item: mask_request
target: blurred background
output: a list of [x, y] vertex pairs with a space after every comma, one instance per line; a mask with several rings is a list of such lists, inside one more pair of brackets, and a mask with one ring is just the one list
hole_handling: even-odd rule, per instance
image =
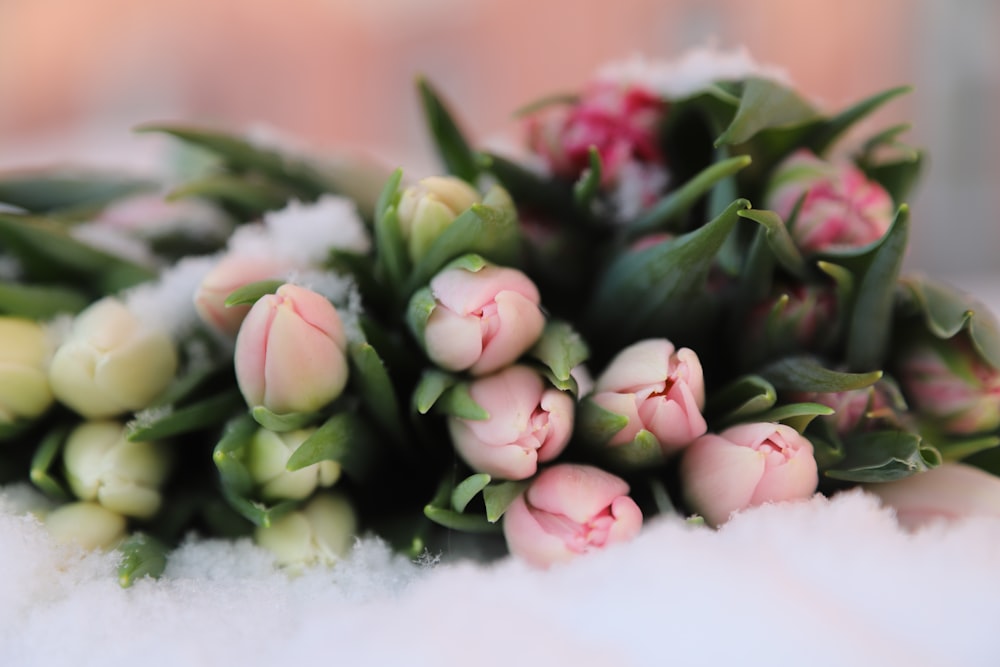
[[926, 148], [932, 158], [915, 201], [910, 267], [936, 274], [1000, 272], [1000, 124], [1000, 40], [1000, 3], [993, 0], [759, 0], [296, 0], [282, 3], [261, 0], [0, 0], [0, 168], [68, 159], [78, 163], [148, 167], [154, 138], [132, 135], [131, 127], [150, 120], [189, 120], [241, 130], [264, 123], [318, 151], [361, 149], [399, 165], [428, 160], [430, 152], [414, 93], [414, 75], [424, 73], [450, 101], [474, 138], [517, 134], [510, 111], [543, 95], [580, 86], [600, 64], [634, 55], [672, 58], [695, 46], [746, 47], [757, 61], [785, 68], [798, 88], [823, 107], [837, 108], [882, 89], [907, 82], [916, 92], [890, 103], [867, 127], [912, 120], [908, 142]]

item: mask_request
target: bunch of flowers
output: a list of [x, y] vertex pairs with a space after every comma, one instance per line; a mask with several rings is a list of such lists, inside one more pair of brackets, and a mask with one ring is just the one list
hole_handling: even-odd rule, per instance
[[122, 583], [162, 571], [171, 547], [189, 533], [229, 537], [251, 535], [286, 567], [336, 560], [359, 534], [375, 533], [411, 555], [444, 550], [451, 531], [476, 532], [486, 554], [496, 545], [542, 568], [632, 538], [653, 514], [680, 514], [718, 527], [745, 508], [863, 485], [898, 507], [900, 518], [913, 526], [930, 517], [999, 512], [1000, 334], [995, 319], [972, 299], [923, 277], [900, 275], [910, 219], [905, 201], [923, 156], [897, 139], [905, 126], [838, 142], [862, 118], [906, 89], [890, 89], [837, 113], [822, 112], [766, 71], [727, 67], [695, 76], [682, 65], [634, 63], [602, 71], [578, 94], [553, 98], [524, 110], [526, 152], [517, 158], [474, 148], [437, 92], [423, 80], [418, 91], [446, 174], [410, 181], [373, 165], [302, 156], [236, 135], [171, 125], [149, 126], [200, 150], [200, 164], [173, 187], [96, 172], [14, 172], [0, 178], [0, 439], [0, 472], [6, 482], [28, 479], [54, 502], [41, 516], [57, 538], [122, 551]]

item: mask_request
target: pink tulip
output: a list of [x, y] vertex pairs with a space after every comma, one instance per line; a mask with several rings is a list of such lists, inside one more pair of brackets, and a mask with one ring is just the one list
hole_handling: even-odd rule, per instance
[[305, 288], [290, 284], [280, 286], [275, 294], [263, 296], [255, 303], [246, 317], [236, 339], [235, 366], [238, 385], [248, 405], [252, 407], [263, 406], [275, 414], [306, 413], [318, 410], [339, 396], [347, 381], [348, 369], [345, 351], [347, 342], [340, 318], [335, 308], [326, 298]]
[[717, 526], [725, 522], [734, 512], [766, 503], [808, 498], [815, 492], [818, 482], [817, 466], [810, 441], [788, 426], [771, 423], [750, 423], [731, 427], [718, 435], [708, 434], [698, 439], [687, 449], [681, 462], [681, 478], [687, 500], [695, 511], [699, 512], [710, 525]]
[[706, 401], [702, 368], [696, 353], [686, 347], [676, 351], [673, 344], [665, 339], [647, 339], [634, 344], [620, 351], [597, 380], [592, 400], [606, 410], [629, 418], [627, 425], [615, 434], [608, 444], [613, 446], [628, 444], [643, 429], [653, 434], [666, 454], [672, 453], [688, 445], [708, 429], [701, 411]]
[[963, 435], [996, 430], [1000, 425], [1000, 370], [989, 365], [973, 347], [967, 335], [962, 334], [944, 341], [925, 334], [905, 345], [898, 359], [898, 375], [903, 391], [916, 411], [935, 420], [937, 425], [948, 433]]
[[891, 197], [881, 185], [869, 180], [852, 162], [832, 163], [823, 161], [804, 148], [792, 155], [776, 168], [768, 191], [765, 196], [766, 206], [788, 220], [800, 198], [805, 197], [790, 232], [798, 247], [806, 253], [848, 249], [867, 245], [881, 238], [889, 228], [894, 216], [894, 205]]
[[202, 321], [222, 333], [232, 336], [236, 335], [243, 320], [250, 310], [250, 305], [226, 307], [224, 302], [230, 294], [237, 289], [252, 283], [279, 277], [292, 268], [289, 262], [270, 257], [254, 257], [229, 254], [222, 258], [205, 277], [197, 290], [194, 298], [195, 308]]
[[500, 478], [514, 480], [525, 479], [535, 474], [538, 463], [552, 460], [564, 450], [572, 433], [574, 414], [574, 401], [569, 395], [547, 385], [536, 371], [526, 366], [511, 366], [493, 375], [473, 381], [469, 389], [471, 396], [490, 416], [485, 420], [466, 420], [452, 417], [449, 421], [449, 429], [456, 452], [475, 470]]
[[573, 464], [561, 464], [543, 470], [523, 494], [508, 507], [503, 518], [503, 532], [511, 553], [537, 567], [544, 568], [556, 563], [569, 561], [579, 555], [603, 548], [611, 544], [630, 541], [640, 532], [643, 516], [636, 503], [628, 496], [629, 485], [621, 479], [595, 467]]
[[884, 504], [895, 509], [897, 520], [905, 528], [912, 530], [935, 521], [944, 520], [955, 520], [972, 517], [1000, 517], [1000, 478], [972, 466], [956, 463], [945, 463], [936, 468], [892, 482], [864, 485], [865, 490], [877, 495]]
[[801, 350], [814, 350], [834, 324], [837, 308], [837, 303], [834, 291], [827, 286], [795, 284], [776, 288], [773, 295], [755, 306], [750, 312], [747, 327], [748, 343], [754, 346], [768, 345], [773, 346], [791, 342]]
[[602, 182], [606, 185], [617, 181], [623, 166], [630, 163], [663, 165], [664, 159], [659, 147], [658, 129], [669, 107], [664, 101], [646, 89], [636, 86], [623, 86], [608, 82], [596, 82], [590, 86], [579, 101], [569, 108], [530, 118], [528, 127], [530, 148], [544, 159], [554, 174], [571, 179], [577, 178], [589, 165], [589, 150], [592, 145], [596, 147], [603, 163]]
[[488, 265], [475, 272], [461, 268], [447, 269], [433, 278], [429, 285], [436, 304], [425, 325], [424, 342], [428, 356], [438, 366], [451, 371], [467, 370], [474, 375], [483, 375], [497, 370], [513, 362], [536, 343], [544, 327], [545, 319], [539, 307], [540, 297], [537, 287], [525, 274], [514, 269]]
[[900, 414], [896, 411], [906, 409], [896, 388], [883, 381], [869, 387], [838, 392], [803, 392], [792, 394], [789, 398], [794, 401], [819, 403], [835, 410], [834, 414], [819, 417], [830, 423], [838, 435], [845, 436], [858, 431], [869, 431], [886, 425], [895, 428], [902, 428]]

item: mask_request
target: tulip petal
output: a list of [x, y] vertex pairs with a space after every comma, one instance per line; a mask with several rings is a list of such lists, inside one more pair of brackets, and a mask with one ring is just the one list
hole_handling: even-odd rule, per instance
[[482, 339], [480, 321], [478, 317], [469, 315], [460, 315], [446, 307], [439, 306], [434, 309], [428, 319], [424, 333], [425, 348], [429, 358], [437, 365], [445, 370], [458, 371], [466, 370], [478, 360], [482, 352]]
[[449, 422], [449, 430], [456, 452], [474, 471], [488, 474], [492, 477], [509, 480], [521, 480], [533, 476], [537, 470], [538, 452], [534, 449], [524, 447], [514, 442], [507, 444], [495, 444], [484, 442], [476, 437], [465, 421], [452, 418]]
[[575, 403], [567, 393], [553, 389], [545, 391], [540, 402], [541, 409], [547, 412], [548, 426], [545, 438], [538, 451], [538, 460], [544, 462], [552, 460], [558, 456], [566, 447], [572, 435]]
[[575, 555], [558, 536], [550, 534], [544, 530], [529, 510], [523, 494], [511, 503], [503, 517], [503, 531], [508, 547], [512, 554], [537, 567], [546, 568], [553, 564], [571, 560]]
[[485, 409], [490, 415], [489, 420], [465, 422], [481, 441], [493, 444], [507, 444], [519, 441], [528, 429], [530, 419], [540, 402], [544, 387], [541, 377], [531, 368], [524, 366], [512, 366], [497, 374], [479, 379], [471, 383], [469, 391], [474, 401]]
[[527, 500], [532, 507], [555, 514], [561, 514], [581, 524], [589, 521], [596, 515], [611, 504], [615, 498], [628, 494], [629, 486], [625, 481], [600, 469], [589, 466], [574, 464], [564, 464], [544, 469], [538, 476], [526, 493]]
[[499, 326], [495, 336], [485, 345], [479, 358], [470, 368], [470, 372], [475, 375], [487, 374], [513, 362], [535, 344], [542, 333], [545, 323], [545, 319], [538, 307], [538, 300], [533, 301], [522, 294], [511, 290], [504, 290], [497, 293], [494, 300], [496, 304]]
[[627, 444], [632, 441], [643, 427], [643, 422], [639, 415], [637, 402], [634, 394], [628, 393], [617, 393], [609, 391], [595, 394], [590, 398], [603, 409], [628, 418], [627, 424], [613, 436], [609, 442], [611, 446]]
[[669, 375], [669, 360], [675, 349], [673, 344], [665, 339], [647, 339], [631, 345], [618, 353], [596, 382], [595, 391], [600, 392], [611, 391], [625, 393], [634, 393], [637, 389], [655, 385], [663, 385]]
[[764, 473], [765, 464], [763, 455], [749, 447], [737, 445], [717, 435], [712, 434], [701, 437], [686, 449], [681, 464], [681, 475], [686, 497], [694, 509], [701, 514], [710, 525], [717, 526], [725, 522], [733, 512], [743, 509], [749, 506], [755, 490]]
[[487, 304], [493, 301], [496, 295], [502, 291], [510, 291], [520, 294], [536, 305], [540, 302], [540, 295], [536, 286], [527, 276], [518, 270], [488, 265], [477, 272], [472, 272], [461, 269], [443, 271], [433, 278], [430, 284], [433, 295], [442, 304], [459, 314], [466, 315], [479, 311]]

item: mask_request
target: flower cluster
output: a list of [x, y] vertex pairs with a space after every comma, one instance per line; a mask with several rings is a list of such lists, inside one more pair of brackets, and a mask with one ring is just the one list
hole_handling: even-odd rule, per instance
[[0, 469], [29, 480], [54, 501], [43, 520], [58, 539], [122, 551], [122, 582], [162, 571], [165, 554], [189, 532], [256, 539], [288, 571], [335, 562], [360, 534], [376, 533], [410, 556], [448, 549], [450, 530], [496, 535], [514, 556], [542, 569], [634, 539], [650, 515], [675, 514], [718, 527], [748, 508], [861, 486], [895, 507], [903, 525], [1000, 511], [1000, 325], [978, 303], [940, 283], [900, 273], [909, 224], [906, 200], [922, 155], [901, 145], [895, 128], [849, 146], [837, 140], [851, 124], [903, 90], [888, 90], [840, 113], [825, 113], [765, 72], [707, 71], [672, 82], [679, 69], [607, 69], [578, 94], [531, 106], [524, 120], [524, 155], [502, 155], [475, 149], [436, 90], [420, 82], [421, 100], [446, 173], [413, 181], [375, 165], [333, 163], [221, 133], [174, 125], [149, 127], [215, 154], [211, 169], [172, 176], [187, 183], [171, 193], [150, 194], [150, 182], [92, 174], [67, 189], [58, 174], [0, 175], [0, 441]]

